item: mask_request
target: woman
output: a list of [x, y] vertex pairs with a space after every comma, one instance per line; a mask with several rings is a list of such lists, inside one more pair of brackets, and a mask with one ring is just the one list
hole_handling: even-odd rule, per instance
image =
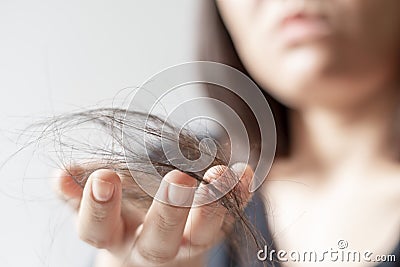
[[[400, 241], [400, 166], [398, 160], [397, 110], [399, 98], [400, 21], [398, 0], [343, 0], [317, 1], [313, 0], [269, 1], [217, 0], [216, 5], [236, 50], [215, 50], [220, 61], [243, 67], [267, 95], [281, 103], [274, 109], [279, 132], [278, 149], [285, 152], [278, 156], [266, 181], [259, 191], [265, 204], [268, 226], [264, 225], [272, 238], [276, 249], [297, 252], [329, 250], [340, 242], [355, 251], [369, 251], [376, 255], [392, 255]], [[83, 240], [102, 249], [96, 261], [96, 266], [204, 266], [209, 250], [220, 240], [221, 226], [225, 215], [222, 207], [210, 205], [198, 209], [178, 208], [154, 202], [145, 217], [135, 217], [134, 213], [121, 215], [121, 183], [117, 174], [109, 170], [99, 170], [90, 176], [83, 192], [75, 188], [68, 175], [61, 175], [60, 187], [65, 196], [76, 198], [80, 204], [78, 224], [79, 234]], [[362, 260], [348, 262], [328, 260], [317, 262], [289, 260], [280, 264], [287, 266], [378, 266], [379, 262]], [[190, 186], [192, 179], [177, 171], [172, 171], [164, 179], [175, 184]], [[181, 194], [178, 187], [169, 197], [178, 203], [189, 197]], [[244, 182], [251, 178], [251, 169], [239, 165], [245, 171]], [[230, 45], [226, 40], [220, 40], [221, 46]], [[392, 261], [381, 266], [397, 266]], [[235, 51], [241, 62], [235, 62]], [[210, 177], [217, 175], [211, 170]]]

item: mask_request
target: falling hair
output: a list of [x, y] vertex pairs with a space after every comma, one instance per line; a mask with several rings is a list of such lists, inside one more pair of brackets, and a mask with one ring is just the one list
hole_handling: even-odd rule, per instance
[[[189, 129], [181, 129], [175, 125], [167, 123], [160, 117], [126, 109], [113, 107], [111, 108], [98, 108], [60, 115], [32, 125], [29, 130], [38, 131], [39, 136], [34, 142], [47, 143], [54, 147], [53, 151], [59, 160], [62, 169], [69, 173], [76, 184], [83, 188], [90, 174], [99, 169], [108, 169], [113, 170], [120, 176], [122, 183], [122, 206], [127, 203], [145, 211], [149, 208], [153, 200], [137, 183], [137, 177], [156, 187], [160, 184], [160, 178], [170, 171], [177, 169], [184, 172], [197, 181], [197, 185], [209, 183], [203, 177], [208, 168], [219, 166], [228, 166], [229, 160], [229, 152], [226, 148], [226, 144], [215, 141], [217, 145], [217, 153], [212, 163], [206, 168], [197, 172], [189, 172], [169, 161], [162, 149], [162, 139], [165, 138], [173, 142], [177, 142], [182, 153], [187, 159], [195, 160], [203, 153], [207, 153], [207, 147], [201, 147], [200, 142], [203, 137]], [[257, 250], [267, 244], [259, 230], [252, 223], [244, 212], [244, 207], [255, 203], [244, 203], [242, 192], [235, 187], [217, 201], [223, 206], [234, 221], [226, 220], [221, 229], [227, 233], [225, 237], [228, 250], [234, 259], [233, 267], [236, 261], [246, 267], [248, 262], [255, 259]], [[247, 74], [235, 50], [232, 42], [215, 5], [214, 1], [201, 1], [204, 6], [199, 30], [200, 44], [199, 59], [221, 62], [234, 67]], [[254, 126], [254, 119], [249, 112], [249, 108], [242, 104], [240, 100], [230, 96], [225, 92], [219, 96], [219, 90], [213, 90], [212, 86], [208, 86], [208, 92], [211, 97], [222, 100], [237, 111], [249, 131], [250, 143], [254, 151], [258, 150], [259, 136], [256, 132], [251, 130]], [[268, 100], [277, 122], [278, 142], [277, 155], [287, 155], [288, 147], [287, 109], [272, 98], [262, 90], [264, 95]], [[228, 169], [223, 180], [227, 182], [227, 187], [239, 179], [233, 171]], [[76, 133], [85, 130], [89, 132], [89, 138], [74, 137]], [[247, 251], [252, 251], [255, 255], [244, 255], [242, 248], [247, 245]], [[129, 146], [124, 141], [125, 137], [133, 141]], [[80, 166], [71, 171], [71, 166]], [[265, 266], [273, 263], [262, 262]], [[147, 137], [143, 145], [143, 135]], [[155, 169], [159, 175], [153, 175]], [[106, 140], [99, 138], [107, 136]], [[214, 188], [217, 192], [221, 188]], [[236, 234], [227, 234], [232, 231]], [[49, 154], [52, 150], [46, 150]]]
[[[126, 109], [113, 107], [111, 108], [98, 108], [60, 115], [35, 123], [29, 127], [29, 131], [38, 133], [34, 144], [49, 144], [53, 147], [62, 169], [69, 173], [75, 183], [83, 188], [90, 174], [99, 169], [109, 169], [114, 171], [120, 176], [122, 183], [122, 203], [128, 203], [146, 212], [153, 200], [137, 183], [134, 178], [140, 177], [147, 184], [152, 185], [157, 189], [163, 176], [170, 171], [177, 169], [184, 172], [197, 181], [197, 185], [210, 183], [204, 177], [205, 172], [211, 167], [228, 165], [228, 171], [223, 172], [223, 182], [228, 188], [239, 180], [236, 174], [229, 166], [226, 148], [216, 140], [217, 152], [211, 164], [203, 170], [190, 172], [175, 162], [171, 162], [165, 154], [162, 148], [162, 142], [169, 141], [178, 143], [183, 156], [190, 160], [195, 160], [203, 153], [208, 153], [208, 148], [200, 144], [201, 139], [208, 136], [198, 136], [189, 129], [181, 129], [175, 125], [166, 122], [160, 117]], [[244, 213], [244, 209], [247, 203], [242, 191], [236, 186], [216, 201], [225, 208], [230, 219], [224, 222], [222, 229], [226, 234], [227, 247], [236, 262], [245, 263], [250, 259], [254, 260], [255, 255], [244, 255], [241, 249], [243, 245], [255, 252], [266, 243], [262, 235], [250, 221]], [[222, 188], [212, 187], [212, 193], [218, 194]], [[82, 130], [88, 132], [89, 136], [84, 139], [81, 134]], [[80, 168], [69, 171], [75, 163]], [[108, 136], [107, 141], [99, 136]], [[236, 234], [228, 234], [232, 230]], [[158, 175], [153, 174], [155, 169]], [[125, 142], [126, 138], [131, 142]], [[52, 152], [48, 148], [46, 152]], [[267, 265], [266, 261], [263, 265]]]

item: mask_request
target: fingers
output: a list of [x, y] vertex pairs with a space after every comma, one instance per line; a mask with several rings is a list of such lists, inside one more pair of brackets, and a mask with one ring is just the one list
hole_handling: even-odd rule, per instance
[[55, 191], [59, 197], [67, 202], [71, 206], [75, 209], [78, 209], [83, 192], [83, 188], [75, 181], [75, 177], [81, 176], [83, 169], [77, 166], [68, 168], [68, 170], [58, 170], [55, 174], [55, 182], [53, 185]]
[[[192, 246], [201, 247], [205, 248], [215, 243], [216, 239], [222, 238], [220, 231], [227, 210], [217, 201], [213, 201], [212, 203], [192, 208], [190, 212], [187, 224], [185, 228], [184, 235]], [[224, 166], [216, 166], [209, 169], [204, 175], [204, 179], [211, 183], [216, 180], [228, 170], [228, 167]], [[195, 202], [201, 203], [208, 199], [213, 192], [208, 188], [206, 184], [201, 184], [196, 194]]]
[[154, 200], [147, 214], [143, 227], [132, 254], [133, 259], [140, 265], [150, 264], [154, 265], [168, 262], [175, 258], [179, 250], [182, 241], [182, 237], [187, 218], [194, 195], [196, 183], [195, 179], [179, 171], [175, 170], [170, 172], [166, 175], [161, 183], [156, 196], [158, 200]]
[[[226, 208], [215, 201], [207, 205], [191, 209], [195, 194], [197, 181], [186, 174], [176, 170], [167, 174], [162, 181], [156, 195], [144, 219], [133, 214], [132, 222], [124, 222], [121, 216], [121, 207], [122, 187], [120, 178], [115, 172], [108, 170], [99, 170], [94, 172], [89, 176], [82, 194], [81, 204], [78, 216], [78, 233], [82, 240], [98, 248], [104, 248], [114, 254], [125, 255], [129, 252], [132, 261], [138, 266], [152, 266], [170, 262], [176, 257], [182, 245], [190, 241], [190, 247], [204, 249], [211, 246], [222, 237], [221, 227], [229, 218]], [[246, 164], [234, 165], [231, 169], [242, 176], [233, 192], [241, 198], [241, 203], [246, 203], [251, 196], [248, 189], [253, 173]], [[210, 169], [203, 178], [210, 182], [221, 181], [226, 178], [222, 173], [229, 169], [223, 166], [218, 166]], [[67, 175], [65, 181], [59, 182], [61, 186], [69, 184]], [[64, 190], [68, 195], [70, 187], [66, 186]], [[134, 244], [132, 251], [129, 244]]]
[[119, 176], [114, 172], [110, 170], [97, 170], [90, 175], [84, 189], [78, 216], [78, 232], [81, 239], [86, 242], [98, 248], [106, 248], [111, 250], [119, 244], [120, 244], [123, 237], [124, 226], [121, 216], [121, 194], [122, 196], [121, 182]]
[[[190, 212], [187, 225], [186, 226], [184, 234], [185, 238], [189, 240], [191, 245], [202, 248], [207, 248], [217, 242], [222, 236], [221, 228], [226, 218], [227, 211], [225, 207], [221, 205], [217, 200], [209, 204], [193, 208]], [[253, 173], [250, 167], [245, 164], [235, 164], [231, 169], [236, 173], [241, 176], [240, 180], [235, 191], [236, 193], [241, 195], [240, 198], [244, 205], [248, 200], [250, 196], [248, 192], [248, 186], [252, 177]], [[211, 183], [214, 181], [226, 179], [229, 172], [229, 168], [225, 166], [215, 166], [207, 171], [203, 178]], [[200, 193], [195, 195], [200, 198], [205, 194], [213, 193], [208, 190], [206, 185], [202, 184], [197, 191]]]
[[234, 189], [234, 194], [239, 197], [241, 203], [242, 209], [246, 206], [248, 202], [251, 198], [250, 185], [254, 175], [254, 173], [252, 169], [249, 165], [242, 163], [235, 163], [231, 168], [240, 178], [239, 182], [235, 188]]

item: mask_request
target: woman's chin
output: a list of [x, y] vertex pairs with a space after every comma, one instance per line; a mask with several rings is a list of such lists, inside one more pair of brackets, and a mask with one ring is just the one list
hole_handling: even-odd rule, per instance
[[291, 50], [282, 55], [282, 64], [281, 68], [283, 73], [287, 73], [288, 77], [304, 76], [307, 77], [317, 77], [326, 73], [331, 69], [337, 64], [338, 58], [332, 51], [319, 47], [302, 47]]
[[301, 71], [280, 71], [288, 79], [274, 78], [269, 79], [269, 83], [264, 87], [266, 91], [279, 101], [288, 107], [296, 109], [311, 105], [314, 103], [323, 103], [327, 101], [330, 102], [333, 93], [334, 99], [339, 95], [335, 93], [337, 89], [334, 84], [332, 84], [328, 74], [322, 69], [314, 68], [308, 68], [304, 66]]

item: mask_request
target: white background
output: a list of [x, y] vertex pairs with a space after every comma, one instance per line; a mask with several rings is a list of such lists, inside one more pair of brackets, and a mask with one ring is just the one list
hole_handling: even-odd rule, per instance
[[[122, 88], [138, 86], [150, 76], [166, 67], [194, 59], [193, 42], [193, 16], [196, 12], [196, 1], [178, 0], [107, 1], [49, 0], [34, 1], [28, 0], [0, 0], [0, 159], [2, 164], [17, 148], [15, 135], [25, 126], [41, 117], [76, 109], [102, 105], [109, 102]], [[90, 266], [90, 261], [96, 251], [77, 239], [74, 227], [74, 214], [56, 198], [50, 186], [52, 166], [33, 153], [34, 149], [21, 152], [0, 169], [0, 266], [27, 266], [31, 267], [40, 266]]]

